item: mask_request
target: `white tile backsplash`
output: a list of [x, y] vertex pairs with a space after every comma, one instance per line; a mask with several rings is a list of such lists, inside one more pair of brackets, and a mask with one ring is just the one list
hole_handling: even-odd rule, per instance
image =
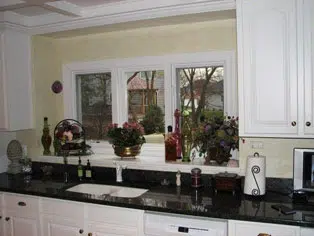
[[[293, 150], [295, 147], [306, 148], [314, 148], [314, 139], [290, 139], [268, 138], [244, 138], [245, 142], [240, 144], [240, 162], [241, 174], [245, 175], [246, 161], [248, 155], [253, 155], [256, 151], [261, 155], [266, 156], [266, 177], [293, 178]], [[263, 148], [252, 148], [252, 142], [256, 143], [263, 142]]]

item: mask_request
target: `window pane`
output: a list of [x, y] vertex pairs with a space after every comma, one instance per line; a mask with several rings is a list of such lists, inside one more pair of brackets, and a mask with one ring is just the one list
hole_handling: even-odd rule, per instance
[[151, 71], [144, 71], [130, 72], [126, 73], [127, 77], [128, 99], [128, 121], [136, 121], [141, 123], [144, 126], [146, 142], [151, 143], [163, 143], [163, 134], [165, 130], [164, 118], [165, 112], [164, 89], [164, 71], [158, 70], [153, 70]]
[[177, 69], [178, 80], [180, 87], [180, 106], [181, 110], [186, 110], [190, 112], [191, 123], [190, 126], [193, 127], [197, 127], [199, 123], [200, 117], [203, 115], [208, 118], [213, 115], [219, 115], [223, 116], [224, 112], [224, 68], [221, 66], [210, 66], [206, 67], [199, 67], [181, 68]]
[[112, 111], [111, 88], [111, 73], [107, 73], [85, 74], [76, 76], [77, 90], [77, 106], [78, 120], [82, 123], [86, 130], [86, 135], [87, 139], [99, 140], [106, 139], [105, 132], [105, 128], [108, 124], [112, 123]]

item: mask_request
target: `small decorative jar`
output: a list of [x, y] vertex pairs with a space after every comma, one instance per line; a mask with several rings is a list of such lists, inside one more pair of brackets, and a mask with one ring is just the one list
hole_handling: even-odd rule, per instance
[[194, 188], [198, 188], [202, 186], [201, 183], [201, 169], [197, 168], [193, 168], [191, 171], [191, 178], [192, 182], [191, 186]]

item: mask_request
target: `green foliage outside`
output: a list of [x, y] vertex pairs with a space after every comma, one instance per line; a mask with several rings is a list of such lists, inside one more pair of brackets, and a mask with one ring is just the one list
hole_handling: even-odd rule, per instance
[[220, 110], [205, 110], [204, 112], [203, 110], [201, 117], [202, 115], [205, 119], [206, 120], [213, 121], [217, 121], [219, 123], [220, 123], [219, 121], [223, 121], [224, 119], [224, 111]]
[[157, 105], [150, 105], [147, 110], [143, 119], [140, 123], [144, 128], [145, 133], [146, 135], [155, 133], [159, 133], [164, 132], [165, 127], [164, 120], [164, 115], [162, 109]]

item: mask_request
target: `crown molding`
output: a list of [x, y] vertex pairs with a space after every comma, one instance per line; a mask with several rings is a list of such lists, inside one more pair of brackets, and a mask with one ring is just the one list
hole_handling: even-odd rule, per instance
[[10, 23], [8, 22], [0, 22], [0, 29], [1, 31], [9, 29], [10, 30], [12, 30], [20, 32], [27, 34], [32, 34], [29, 32], [29, 28], [24, 26], [19, 25]]
[[[55, 13], [30, 17], [26, 17], [12, 12], [5, 12], [0, 15], [0, 23], [9, 23], [18, 27], [26, 28], [30, 34], [34, 35], [39, 34], [52, 33], [89, 27], [100, 26], [133, 21], [154, 19], [158, 18], [192, 14], [218, 11], [235, 9], [235, 0], [151, 0], [131, 0], [129, 1], [112, 3], [94, 7], [79, 8], [67, 8], [68, 11], [71, 11], [81, 15], [81, 17], [73, 17], [62, 15]], [[71, 7], [69, 4], [67, 7]]]

